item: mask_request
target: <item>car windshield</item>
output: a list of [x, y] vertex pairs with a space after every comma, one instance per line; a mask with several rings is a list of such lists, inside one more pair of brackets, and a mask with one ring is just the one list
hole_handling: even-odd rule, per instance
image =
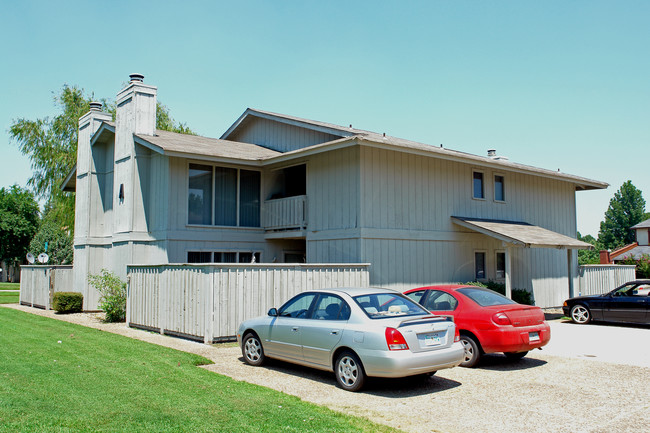
[[398, 293], [380, 293], [358, 296], [353, 298], [357, 303], [371, 319], [377, 319], [401, 316], [410, 316], [429, 315], [430, 313], [419, 305], [407, 297]]
[[516, 302], [491, 290], [476, 287], [478, 288], [463, 288], [456, 290], [466, 296], [479, 305], [483, 307], [497, 305], [515, 304]]

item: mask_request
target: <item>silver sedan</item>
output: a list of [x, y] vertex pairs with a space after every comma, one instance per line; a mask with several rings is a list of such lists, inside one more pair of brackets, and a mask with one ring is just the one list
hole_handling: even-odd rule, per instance
[[245, 360], [248, 364], [256, 366], [262, 365], [267, 357], [334, 372], [338, 383], [344, 390], [355, 391], [361, 389], [367, 376], [396, 378], [422, 374], [432, 374], [441, 369], [455, 367], [463, 361], [464, 351], [452, 318], [435, 316], [407, 297], [396, 291], [379, 288], [341, 288], [302, 292], [295, 296], [278, 309], [270, 308], [268, 315], [242, 322], [238, 329], [237, 338]]

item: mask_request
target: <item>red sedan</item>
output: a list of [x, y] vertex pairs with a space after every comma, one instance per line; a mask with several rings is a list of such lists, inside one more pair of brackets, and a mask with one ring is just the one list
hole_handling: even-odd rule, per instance
[[519, 304], [491, 290], [475, 286], [457, 285], [439, 285], [406, 290], [406, 295], [437, 315], [453, 315], [457, 327], [460, 331], [460, 339], [465, 349], [465, 357], [460, 366], [471, 367], [476, 365], [483, 354], [501, 352], [511, 359], [521, 359], [532, 349], [546, 345], [550, 339], [550, 328], [546, 321], [542, 310], [538, 307]]

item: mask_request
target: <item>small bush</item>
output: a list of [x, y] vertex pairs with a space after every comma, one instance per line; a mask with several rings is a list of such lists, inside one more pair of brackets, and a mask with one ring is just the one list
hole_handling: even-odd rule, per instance
[[83, 294], [76, 292], [55, 292], [53, 298], [53, 302], [52, 307], [56, 312], [61, 314], [74, 313], [81, 312], [83, 304]]
[[[524, 289], [512, 288], [512, 300], [518, 303], [528, 305], [534, 305], [534, 301], [530, 292]], [[490, 280], [486, 283], [476, 281], [464, 283], [464, 284], [469, 285], [487, 288], [501, 294], [505, 296], [505, 284], [493, 281]]]
[[626, 265], [635, 265], [636, 278], [643, 279], [650, 278], [650, 254], [642, 254], [638, 261], [630, 256], [624, 258], [620, 263]]
[[100, 275], [90, 275], [88, 279], [90, 284], [98, 290], [100, 294], [100, 307], [106, 314], [105, 322], [118, 322], [125, 321], [126, 313], [126, 283], [121, 280], [113, 273], [103, 268]]

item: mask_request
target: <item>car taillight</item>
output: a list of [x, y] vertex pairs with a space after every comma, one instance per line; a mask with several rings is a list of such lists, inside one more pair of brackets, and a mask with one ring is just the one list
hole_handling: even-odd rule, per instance
[[455, 327], [454, 342], [458, 342], [460, 341], [460, 337], [459, 328], [457, 327]]
[[386, 328], [385, 334], [386, 340], [389, 350], [409, 350], [408, 346], [403, 336], [397, 329], [391, 328]]
[[493, 315], [492, 319], [496, 324], [501, 325], [510, 325], [511, 323], [510, 319], [508, 317], [505, 313], [501, 312]]

